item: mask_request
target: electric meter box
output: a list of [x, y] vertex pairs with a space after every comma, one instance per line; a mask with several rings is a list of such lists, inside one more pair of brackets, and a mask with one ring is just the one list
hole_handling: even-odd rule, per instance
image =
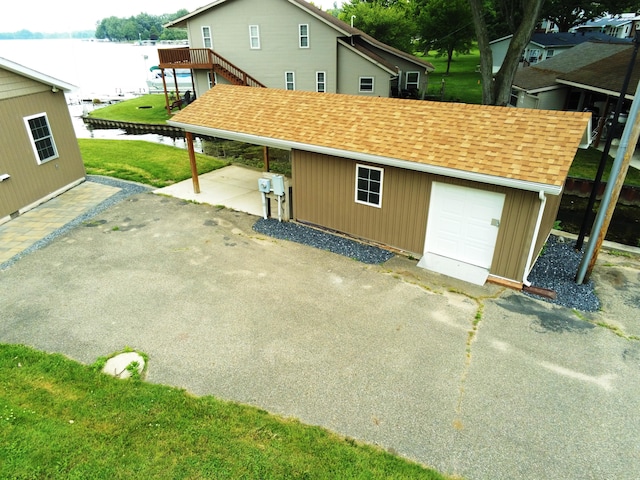
[[278, 196], [283, 196], [285, 193], [285, 187], [284, 176], [282, 175], [274, 175], [271, 180], [273, 188], [273, 193]]
[[267, 178], [259, 178], [258, 181], [258, 187], [259, 191], [265, 193], [269, 193], [271, 190], [271, 180]]

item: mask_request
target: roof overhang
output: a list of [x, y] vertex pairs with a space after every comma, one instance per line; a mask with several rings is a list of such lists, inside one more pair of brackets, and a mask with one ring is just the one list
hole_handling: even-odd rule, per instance
[[[557, 83], [574, 87], [589, 91], [596, 92], [617, 97], [620, 96], [620, 92], [615, 91], [594, 86], [557, 78], [556, 81]], [[625, 94], [623, 98], [630, 100], [634, 100], [634, 95], [629, 94]]]
[[75, 90], [79, 87], [63, 81], [37, 71], [25, 66], [19, 64], [0, 56], [0, 67], [7, 70], [22, 76], [47, 85], [65, 92], [70, 92]]
[[515, 179], [449, 168], [416, 162], [352, 151], [261, 136], [239, 132], [200, 126], [168, 120], [167, 124], [195, 134], [238, 141], [242, 142], [287, 150], [298, 150], [367, 162], [374, 164], [399, 168], [488, 184], [495, 185], [533, 192], [543, 192], [549, 195], [559, 196], [562, 191], [562, 186], [558, 186]]

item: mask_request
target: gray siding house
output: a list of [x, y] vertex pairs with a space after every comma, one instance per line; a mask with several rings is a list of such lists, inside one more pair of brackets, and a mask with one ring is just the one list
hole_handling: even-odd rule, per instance
[[[394, 96], [417, 96], [427, 86], [427, 74], [434, 69], [430, 63], [382, 43], [303, 0], [217, 0], [165, 26], [187, 28], [190, 48], [174, 49], [159, 49], [160, 69], [188, 68], [192, 70], [196, 95], [201, 95], [215, 84], [234, 84], [293, 90], [389, 97]], [[167, 88], [174, 89], [170, 83]]]
[[85, 171], [64, 93], [73, 90], [74, 86], [0, 57], [0, 152], [0, 224], [54, 197], [85, 180]]

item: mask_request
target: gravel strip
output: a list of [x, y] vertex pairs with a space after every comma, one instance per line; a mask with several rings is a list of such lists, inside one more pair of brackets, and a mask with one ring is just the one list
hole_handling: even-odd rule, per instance
[[275, 238], [288, 240], [325, 250], [354, 259], [367, 264], [380, 264], [392, 258], [395, 254], [381, 248], [372, 246], [305, 226], [291, 222], [282, 222], [272, 219], [266, 219], [261, 218], [254, 224], [253, 229], [258, 232]]
[[575, 282], [575, 278], [583, 253], [575, 251], [573, 241], [566, 242], [558, 237], [551, 235], [548, 240], [544, 252], [537, 261], [528, 278], [533, 286], [551, 289], [557, 293], [557, 298], [553, 300], [524, 292], [526, 295], [570, 308], [588, 312], [597, 311], [600, 306], [600, 302], [594, 291], [594, 286], [591, 280], [579, 286]]
[[115, 187], [122, 189], [107, 199], [93, 207], [58, 229], [43, 238], [10, 259], [0, 264], [0, 270], [4, 270], [12, 265], [21, 258], [45, 246], [58, 237], [65, 234], [72, 229], [95, 216], [110, 207], [118, 203], [132, 195], [151, 191], [153, 188], [141, 184], [119, 180], [115, 178], [91, 175], [86, 175], [86, 181], [92, 182]]

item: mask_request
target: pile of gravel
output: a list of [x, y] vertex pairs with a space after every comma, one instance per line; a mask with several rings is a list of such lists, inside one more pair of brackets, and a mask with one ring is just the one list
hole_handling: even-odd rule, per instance
[[545, 288], [555, 291], [557, 295], [556, 299], [549, 299], [524, 292], [526, 295], [577, 310], [591, 312], [599, 309], [600, 303], [594, 291], [594, 286], [591, 280], [581, 285], [575, 284], [575, 278], [583, 253], [575, 251], [574, 247], [575, 243], [552, 235], [548, 240], [544, 252], [538, 259], [528, 278], [533, 286]]
[[0, 265], [0, 270], [6, 269], [15, 263], [16, 261], [24, 256], [45, 246], [58, 237], [65, 234], [72, 229], [95, 216], [110, 207], [135, 194], [147, 192], [152, 190], [152, 188], [141, 184], [119, 180], [114, 178], [90, 175], [86, 175], [86, 181], [92, 182], [115, 187], [120, 188], [120, 191], [85, 212], [71, 221], [38, 241], [20, 253]]
[[394, 254], [389, 251], [315, 229], [291, 222], [280, 222], [274, 219], [261, 219], [254, 224], [253, 229], [258, 232], [275, 238], [293, 241], [338, 254], [369, 264], [380, 264], [390, 259]]

